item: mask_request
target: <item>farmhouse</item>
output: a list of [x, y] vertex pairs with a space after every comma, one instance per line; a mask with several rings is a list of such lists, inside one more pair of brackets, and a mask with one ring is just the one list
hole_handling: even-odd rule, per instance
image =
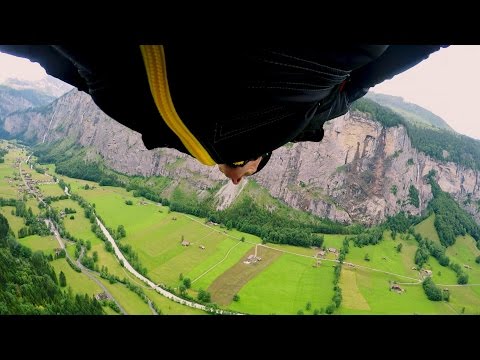
[[399, 293], [406, 291], [398, 285], [397, 284], [393, 284], [392, 286], [391, 284], [390, 290], [398, 292], [401, 292]]
[[428, 277], [432, 275], [432, 271], [431, 270], [423, 269], [422, 270], [422, 274], [426, 277]]
[[95, 299], [98, 301], [106, 300], [110, 298], [109, 297], [105, 292], [100, 292], [102, 293], [95, 294]]
[[188, 247], [190, 244], [190, 242], [186, 240], [183, 240], [181, 243], [182, 246]]

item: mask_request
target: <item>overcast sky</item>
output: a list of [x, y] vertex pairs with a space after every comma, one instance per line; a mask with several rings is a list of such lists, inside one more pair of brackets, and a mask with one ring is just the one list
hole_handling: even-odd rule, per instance
[[6, 54], [0, 53], [0, 81], [2, 81], [6, 78], [13, 77], [31, 80], [38, 80], [46, 76], [45, 70], [37, 63], [33, 63], [29, 60], [22, 58], [17, 57]]
[[405, 72], [398, 75], [393, 78], [378, 85], [371, 89], [374, 92], [400, 96], [406, 101], [419, 105], [442, 117], [455, 131], [480, 140], [480, 111], [478, 107], [480, 103], [480, 45], [453, 45], [447, 48], [443, 48], [433, 54], [426, 60]]
[[[396, 76], [391, 80], [386, 81], [371, 89], [375, 92], [403, 97], [406, 101], [415, 103], [431, 111], [441, 117], [454, 129], [459, 132], [475, 138], [480, 139], [480, 111], [477, 107], [480, 103], [480, 45], [453, 45], [448, 48], [444, 48], [433, 54], [426, 60], [405, 72]], [[19, 78], [34, 79], [39, 79], [46, 76], [45, 70], [38, 65], [27, 60], [0, 53], [0, 81], [7, 77], [12, 76]]]

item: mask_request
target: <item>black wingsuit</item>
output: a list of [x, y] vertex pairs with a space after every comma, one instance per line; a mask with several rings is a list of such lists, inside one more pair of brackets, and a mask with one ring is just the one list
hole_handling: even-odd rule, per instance
[[257, 158], [291, 141], [320, 141], [323, 137], [323, 122], [347, 113], [350, 103], [366, 94], [369, 88], [414, 66], [442, 47], [438, 45], [320, 45], [316, 47], [252, 48], [225, 46], [221, 44], [172, 44], [163, 46], [147, 45], [89, 45], [0, 45], [0, 51], [39, 62], [48, 73], [90, 94], [97, 105], [113, 119], [140, 133], [146, 148], [171, 147], [192, 155], [205, 164], [230, 163]]

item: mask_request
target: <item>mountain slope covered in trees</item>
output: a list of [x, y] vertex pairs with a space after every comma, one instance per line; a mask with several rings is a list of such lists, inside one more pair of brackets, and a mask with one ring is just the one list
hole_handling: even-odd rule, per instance
[[372, 100], [381, 105], [390, 108], [416, 125], [428, 125], [447, 130], [454, 131], [442, 118], [429, 111], [422, 107], [412, 103], [406, 102], [401, 97], [375, 93], [370, 91], [365, 97]]
[[0, 315], [10, 314], [25, 315], [56, 314], [64, 314], [68, 315], [81, 314], [99, 315], [103, 313], [101, 305], [98, 301], [85, 295], [74, 295], [70, 292], [64, 292], [60, 288], [57, 276], [45, 255], [41, 251], [33, 252], [28, 248], [18, 243], [12, 234], [6, 218], [0, 214]]

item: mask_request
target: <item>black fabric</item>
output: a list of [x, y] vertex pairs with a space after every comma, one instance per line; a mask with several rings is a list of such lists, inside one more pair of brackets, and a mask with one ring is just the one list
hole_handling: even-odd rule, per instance
[[[323, 123], [346, 113], [350, 104], [367, 92], [369, 88], [413, 66], [441, 47], [439, 46], [398, 46], [372, 45], [320, 46], [309, 48], [249, 48], [199, 44], [165, 46], [167, 73], [171, 96], [177, 112], [182, 120], [217, 163], [230, 163], [260, 156], [270, 152], [290, 141], [320, 141], [323, 137]], [[139, 46], [135, 45], [116, 46], [88, 44], [84, 46], [73, 45], [51, 46], [0, 46], [0, 51], [27, 57], [40, 63], [50, 75], [57, 77], [90, 94], [97, 105], [109, 116], [128, 127], [140, 133], [147, 148], [170, 147], [188, 153], [179, 139], [165, 124], [156, 107], [150, 90]]]

